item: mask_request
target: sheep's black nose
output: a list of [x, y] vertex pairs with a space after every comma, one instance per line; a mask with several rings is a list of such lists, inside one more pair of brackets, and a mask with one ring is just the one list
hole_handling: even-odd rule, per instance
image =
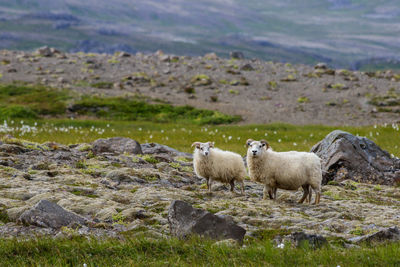
[[206, 157], [208, 154], [208, 152], [205, 152]]
[[253, 151], [255, 150], [252, 151], [253, 155], [256, 155], [257, 151]]

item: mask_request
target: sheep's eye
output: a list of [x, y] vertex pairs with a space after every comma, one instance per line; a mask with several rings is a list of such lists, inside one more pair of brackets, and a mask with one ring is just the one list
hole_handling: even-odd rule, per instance
[[203, 148], [199, 148], [202, 150], [203, 150]]
[[258, 147], [261, 148], [263, 146], [261, 145]]

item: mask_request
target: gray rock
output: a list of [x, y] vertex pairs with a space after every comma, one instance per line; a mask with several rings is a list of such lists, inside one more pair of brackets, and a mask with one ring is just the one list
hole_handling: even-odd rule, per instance
[[49, 228], [58, 229], [64, 226], [67, 226], [73, 223], [83, 225], [85, 225], [88, 221], [84, 218], [72, 212], [67, 211], [60, 206], [54, 203], [47, 200], [41, 200], [32, 208], [22, 213], [20, 217], [19, 216], [19, 221], [25, 224], [32, 225]]
[[284, 237], [280, 236], [275, 237], [274, 241], [278, 247], [282, 244], [288, 242], [297, 247], [303, 247], [307, 242], [309, 246], [314, 249], [322, 247], [324, 245], [328, 244], [326, 238], [320, 235], [312, 234], [307, 234], [303, 232], [296, 232], [289, 235], [285, 236]]
[[327, 69], [328, 67], [326, 63], [318, 63], [313, 67], [316, 69]]
[[93, 142], [92, 146], [92, 150], [94, 154], [99, 154], [107, 152], [108, 153], [121, 154], [125, 152], [132, 154], [143, 154], [140, 144], [136, 141], [132, 139], [128, 138], [118, 137], [112, 137], [114, 138], [103, 139], [99, 139]]
[[169, 209], [168, 218], [171, 234], [181, 238], [186, 238], [192, 234], [196, 234], [217, 240], [232, 239], [236, 240], [240, 243], [242, 243], [246, 230], [243, 228], [237, 225], [230, 219], [215, 215], [205, 210], [193, 208], [191, 205], [183, 201], [176, 200], [171, 203], [171, 205]]
[[356, 237], [349, 239], [350, 242], [358, 244], [363, 242], [368, 243], [379, 243], [389, 241], [399, 241], [400, 239], [400, 230], [395, 226], [393, 227], [387, 228], [375, 233], [358, 237]]
[[317, 154], [322, 160], [323, 179], [322, 183], [325, 184], [332, 180], [340, 182], [346, 179], [350, 179], [359, 182], [379, 184], [392, 185], [400, 181], [400, 160], [397, 158], [391, 158], [390, 154], [383, 150], [372, 141], [364, 137], [358, 137], [346, 132], [335, 130], [329, 134], [320, 142], [313, 146], [311, 151]]
[[56, 54], [61, 54], [60, 51], [54, 48], [51, 48], [47, 46], [45, 46], [38, 48], [35, 52], [35, 54], [46, 57], [51, 57], [55, 55]]
[[4, 152], [14, 154], [19, 154], [24, 153], [29, 151], [30, 150], [24, 147], [12, 144], [1, 144], [0, 147], [0, 152]]
[[108, 172], [106, 176], [106, 178], [111, 179], [111, 180], [119, 182], [130, 181], [132, 180], [130, 175], [127, 174], [126, 171], [122, 170], [113, 170], [109, 172]]
[[183, 152], [181, 152], [168, 146], [156, 143], [143, 143], [145, 144], [141, 144], [141, 148], [144, 154], [169, 154], [173, 156], [177, 156], [189, 158], [193, 158], [192, 154]]
[[250, 64], [249, 63], [244, 65], [240, 68], [240, 69], [244, 71], [253, 71], [254, 69], [254, 67]]
[[242, 52], [238, 51], [234, 51], [230, 52], [230, 57], [234, 59], [244, 59], [244, 54]]

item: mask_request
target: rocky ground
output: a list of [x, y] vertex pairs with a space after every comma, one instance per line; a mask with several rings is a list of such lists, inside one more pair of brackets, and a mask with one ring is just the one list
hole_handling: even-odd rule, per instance
[[[245, 194], [230, 193], [228, 186], [215, 183], [212, 194], [208, 193], [204, 181], [195, 176], [192, 168], [191, 155], [156, 144], [139, 144], [128, 138], [101, 139], [89, 144], [81, 144], [66, 146], [54, 143], [39, 144], [26, 142], [8, 136], [0, 142], [0, 233], [1, 237], [20, 236], [32, 236], [38, 234], [49, 234], [53, 236], [67, 236], [71, 234], [90, 234], [96, 236], [122, 236], [126, 233], [146, 232], [150, 236], [168, 236], [170, 231], [167, 218], [170, 205], [173, 200], [183, 200], [197, 208], [201, 208], [216, 214], [231, 216], [235, 222], [246, 230], [249, 237], [254, 236], [266, 229], [288, 232], [303, 231], [322, 235], [329, 238], [343, 238], [348, 239], [376, 232], [387, 227], [400, 226], [400, 187], [359, 183], [347, 180], [324, 186], [320, 205], [296, 204], [303, 192], [278, 191], [277, 201], [262, 200], [262, 186], [247, 180]], [[41, 200], [48, 200], [87, 219], [90, 223], [85, 226], [74, 224], [62, 228], [50, 227], [38, 219], [26, 219], [27, 212]]]
[[[151, 55], [120, 53], [114, 55], [98, 54], [64, 54], [49, 48], [43, 48], [31, 53], [4, 50], [0, 52], [0, 83], [20, 81], [73, 90], [79, 93], [118, 96], [141, 94], [177, 105], [188, 105], [242, 116], [244, 123], [255, 123], [260, 124], [279, 121], [295, 124], [358, 125], [367, 125], [398, 122], [400, 109], [400, 75], [391, 71], [366, 73], [329, 69], [324, 63], [314, 67], [303, 65], [295, 65], [244, 59], [222, 59], [213, 54], [197, 57], [164, 55], [161, 51]], [[242, 58], [239, 52], [235, 57]]]

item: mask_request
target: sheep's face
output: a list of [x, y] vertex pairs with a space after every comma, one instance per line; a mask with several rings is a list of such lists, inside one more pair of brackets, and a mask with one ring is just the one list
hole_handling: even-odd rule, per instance
[[267, 141], [263, 140], [259, 141], [255, 141], [251, 139], [248, 139], [246, 143], [248, 147], [248, 149], [247, 154], [253, 156], [253, 157], [257, 157], [259, 156], [270, 147]]
[[214, 147], [214, 143], [213, 142], [209, 142], [205, 143], [196, 142], [191, 145], [196, 147], [196, 151], [198, 151], [202, 156], [207, 157], [210, 155], [210, 149]]

